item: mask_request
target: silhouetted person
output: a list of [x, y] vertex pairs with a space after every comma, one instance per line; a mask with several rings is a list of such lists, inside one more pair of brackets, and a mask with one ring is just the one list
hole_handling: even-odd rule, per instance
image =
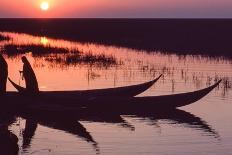
[[31, 93], [35, 93], [39, 92], [38, 84], [35, 73], [34, 72], [29, 62], [25, 56], [22, 57], [22, 62], [24, 63], [23, 68], [23, 76], [25, 80], [26, 86], [27, 91]]
[[5, 93], [6, 91], [6, 86], [8, 74], [8, 67], [7, 63], [1, 53], [0, 55], [0, 95]]

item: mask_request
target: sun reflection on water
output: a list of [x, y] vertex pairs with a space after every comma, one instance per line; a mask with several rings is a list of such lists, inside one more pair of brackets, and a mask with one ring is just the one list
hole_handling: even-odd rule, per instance
[[41, 44], [44, 45], [44, 46], [49, 45], [49, 40], [45, 37], [41, 37]]

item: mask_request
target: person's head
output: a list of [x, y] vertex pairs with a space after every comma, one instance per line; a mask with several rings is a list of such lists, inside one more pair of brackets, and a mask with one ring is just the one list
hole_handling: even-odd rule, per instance
[[21, 59], [23, 63], [27, 63], [28, 61], [26, 57], [24, 55]]

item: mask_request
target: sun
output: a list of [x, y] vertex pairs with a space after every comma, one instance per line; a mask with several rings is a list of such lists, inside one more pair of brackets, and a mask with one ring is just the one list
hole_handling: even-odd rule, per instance
[[43, 1], [40, 5], [41, 10], [46, 11], [49, 9], [49, 3], [44, 1], [44, 3]]

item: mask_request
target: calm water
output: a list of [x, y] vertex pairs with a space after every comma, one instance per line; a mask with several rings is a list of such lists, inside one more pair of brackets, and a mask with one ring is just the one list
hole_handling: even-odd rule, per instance
[[[174, 114], [134, 116], [92, 117], [81, 120], [60, 119], [28, 118], [17, 117], [9, 127], [9, 130], [18, 137], [19, 154], [65, 154], [69, 155], [84, 154], [196, 154], [232, 154], [232, 125], [231, 121], [232, 115], [231, 111], [232, 107], [232, 60], [221, 57], [210, 57], [198, 55], [191, 55], [181, 56], [173, 54], [164, 54], [159, 51], [148, 52], [118, 47], [65, 41], [66, 40], [56, 40], [46, 37], [40, 37], [23, 34], [2, 32], [0, 34], [11, 37], [10, 41], [0, 41], [0, 48], [3, 52], [9, 66], [9, 76], [23, 86], [25, 82], [20, 79], [19, 71], [22, 69], [21, 55], [26, 55], [32, 64], [38, 79], [39, 85], [41, 90], [67, 90], [103, 88], [121, 86], [141, 83], [152, 79], [164, 73], [164, 77], [150, 89], [139, 96], [145, 96], [169, 94], [191, 91], [203, 88], [212, 84], [219, 79], [223, 79], [221, 85], [203, 99], [189, 106], [176, 110]], [[35, 47], [39, 47], [46, 52], [35, 51]], [[26, 124], [30, 124], [31, 128], [29, 132], [25, 128]], [[14, 88], [8, 83], [7, 90], [14, 90]], [[91, 61], [84, 61], [88, 55]], [[74, 59], [78, 56], [83, 59]], [[14, 46], [14, 48], [9, 48], [9, 46]], [[17, 49], [15, 53], [15, 46]]]

